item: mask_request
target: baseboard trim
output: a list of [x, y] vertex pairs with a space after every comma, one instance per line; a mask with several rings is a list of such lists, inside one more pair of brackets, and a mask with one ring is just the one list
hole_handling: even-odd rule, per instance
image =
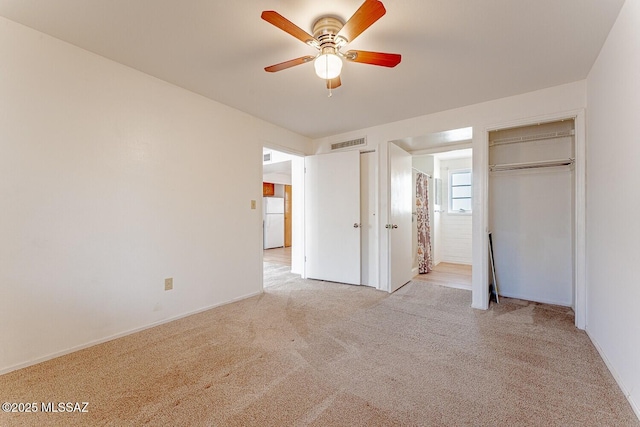
[[97, 345], [120, 338], [177, 320], [197, 314], [215, 308], [247, 299], [261, 294], [265, 291], [261, 290], [249, 294], [234, 298], [230, 300], [208, 306], [192, 311], [154, 322], [150, 324], [122, 332], [103, 338], [95, 340], [67, 349], [11, 366], [6, 368], [0, 369], [0, 375], [2, 375], [31, 366], [88, 348]]
[[433, 283], [437, 285], [455, 289], [465, 290], [468, 291], [472, 291], [472, 286], [468, 285], [456, 284], [443, 284]]
[[633, 399], [631, 393], [627, 389], [625, 385], [620, 376], [607, 357], [602, 348], [599, 344], [590, 333], [587, 325], [584, 330], [601, 357], [610, 372], [629, 403], [637, 418], [640, 420], [640, 402], [636, 403]]
[[562, 302], [540, 298], [536, 298], [524, 295], [519, 295], [504, 293], [500, 290], [500, 285], [498, 281], [499, 296], [508, 298], [517, 299], [534, 302], [545, 304], [560, 306], [569, 308], [573, 308], [572, 307], [571, 303]]

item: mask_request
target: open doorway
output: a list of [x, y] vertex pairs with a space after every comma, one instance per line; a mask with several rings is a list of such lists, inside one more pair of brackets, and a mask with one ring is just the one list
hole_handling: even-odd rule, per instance
[[[473, 192], [472, 149], [473, 127], [463, 127], [404, 138], [393, 142], [411, 154], [413, 170], [412, 251], [413, 263], [412, 267], [413, 279], [463, 289], [472, 290], [472, 268]], [[425, 238], [425, 227], [428, 233]]]
[[269, 270], [289, 271], [301, 275], [301, 266], [299, 261], [301, 250], [302, 219], [304, 162], [303, 157], [264, 147], [263, 152], [263, 190], [262, 207], [263, 227], [262, 231], [264, 276], [266, 284]]
[[291, 266], [292, 226], [292, 164], [290, 155], [282, 152], [264, 148], [263, 153], [263, 198], [262, 202], [263, 226], [263, 262]]
[[[472, 260], [472, 193], [472, 148], [464, 148], [413, 156], [413, 170], [414, 188], [419, 188], [418, 184], [422, 174], [428, 187], [425, 189], [427, 208], [425, 213], [413, 211], [413, 266], [415, 279], [427, 281], [457, 288], [471, 290]], [[425, 249], [425, 243], [420, 242], [421, 231], [424, 234], [424, 227], [421, 223], [426, 217], [427, 222], [428, 242], [432, 246]], [[431, 259], [428, 268], [420, 268], [419, 264], [424, 251], [429, 252]], [[421, 191], [414, 193], [414, 206], [419, 210], [421, 203], [418, 199]]]

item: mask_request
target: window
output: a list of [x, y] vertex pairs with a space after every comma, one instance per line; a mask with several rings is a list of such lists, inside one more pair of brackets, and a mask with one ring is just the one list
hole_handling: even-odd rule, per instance
[[449, 176], [449, 213], [472, 213], [472, 177], [471, 170], [467, 169], [465, 170], [460, 170], [452, 171]]

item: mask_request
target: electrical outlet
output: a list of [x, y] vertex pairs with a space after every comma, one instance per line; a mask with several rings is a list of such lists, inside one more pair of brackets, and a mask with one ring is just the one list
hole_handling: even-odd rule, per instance
[[254, 210], [256, 209], [256, 200], [251, 200], [251, 209]]
[[172, 290], [173, 288], [173, 278], [166, 278], [165, 281], [165, 291]]

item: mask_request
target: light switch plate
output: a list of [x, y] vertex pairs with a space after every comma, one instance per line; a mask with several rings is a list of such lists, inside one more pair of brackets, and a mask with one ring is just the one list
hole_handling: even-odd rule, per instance
[[251, 200], [251, 209], [254, 210], [256, 209], [256, 200]]
[[172, 290], [173, 288], [173, 278], [166, 278], [165, 281], [165, 291]]

